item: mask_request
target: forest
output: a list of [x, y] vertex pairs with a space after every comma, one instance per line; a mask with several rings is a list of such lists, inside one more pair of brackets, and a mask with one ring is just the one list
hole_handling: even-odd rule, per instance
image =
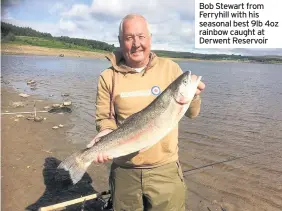
[[[52, 48], [56, 48], [75, 49], [88, 51], [109, 52], [115, 51], [117, 47], [108, 43], [96, 40], [73, 38], [66, 36], [61, 36], [57, 37], [53, 36], [49, 33], [45, 33], [37, 31], [29, 27], [21, 27], [10, 24], [9, 23], [1, 22], [1, 41], [3, 42], [23, 44], [48, 47]], [[282, 56], [247, 56], [231, 54], [204, 54], [185, 52], [168, 51], [160, 50], [153, 50], [157, 55], [161, 57], [180, 58], [188, 59], [209, 60], [226, 60], [247, 62], [262, 63], [282, 63]]]

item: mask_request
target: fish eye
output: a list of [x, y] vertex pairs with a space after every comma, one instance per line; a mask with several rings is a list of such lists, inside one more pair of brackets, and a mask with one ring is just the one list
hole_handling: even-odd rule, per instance
[[187, 80], [186, 78], [183, 82], [185, 85], [189, 82]]

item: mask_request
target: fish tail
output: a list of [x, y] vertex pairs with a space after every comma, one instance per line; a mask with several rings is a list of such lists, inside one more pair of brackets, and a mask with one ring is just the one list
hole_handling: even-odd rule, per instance
[[75, 153], [73, 154], [61, 162], [58, 168], [63, 169], [69, 172], [70, 177], [74, 185], [75, 184], [81, 180], [87, 169], [91, 163], [92, 162], [86, 162], [83, 158], [83, 154], [79, 153]]

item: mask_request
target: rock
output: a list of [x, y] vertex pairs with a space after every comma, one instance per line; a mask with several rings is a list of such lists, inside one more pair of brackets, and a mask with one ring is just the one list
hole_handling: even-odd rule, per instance
[[67, 93], [63, 94], [60, 95], [63, 97], [68, 97], [70, 95]]
[[22, 93], [18, 95], [25, 98], [26, 98], [30, 96], [30, 95]]
[[16, 108], [20, 107], [24, 107], [26, 105], [22, 102], [13, 102], [12, 105], [12, 107]]
[[20, 120], [18, 119], [14, 119], [15, 122], [18, 122]]
[[34, 120], [34, 116], [30, 116], [25, 119], [29, 120]]
[[52, 129], [58, 129], [60, 127], [56, 126], [53, 126]]
[[17, 117], [15, 118], [23, 118], [24, 116], [20, 114], [15, 116]]
[[37, 83], [33, 80], [29, 80], [27, 83], [27, 85], [33, 84]]
[[33, 86], [29, 88], [32, 90], [36, 90], [38, 88], [34, 86]]
[[60, 124], [59, 126], [60, 128], [64, 127], [64, 125]]
[[46, 110], [50, 109], [50, 106], [45, 106], [44, 109]]
[[34, 121], [37, 122], [41, 122], [43, 119], [43, 117], [37, 116], [35, 118], [34, 116]]
[[53, 108], [57, 108], [61, 106], [61, 104], [53, 104], [52, 106]]
[[64, 104], [62, 105], [67, 106], [69, 106], [73, 103], [70, 101], [66, 101], [62, 103]]
[[57, 108], [53, 108], [47, 112], [51, 113], [71, 113], [72, 111], [70, 108], [66, 107], [58, 107]]

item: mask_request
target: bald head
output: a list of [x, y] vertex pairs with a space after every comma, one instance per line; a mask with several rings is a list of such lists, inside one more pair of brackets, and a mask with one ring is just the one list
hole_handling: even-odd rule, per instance
[[119, 35], [119, 41], [121, 49], [127, 65], [133, 68], [137, 68], [146, 66], [148, 62], [151, 49], [151, 35], [149, 29], [148, 24], [146, 20], [143, 16], [136, 14], [129, 14], [123, 18], [120, 24]]
[[119, 28], [119, 37], [122, 37], [123, 35], [124, 27], [124, 23], [128, 21], [129, 20], [135, 19], [140, 21], [144, 22], [144, 23], [146, 26], [148, 33], [149, 36], [151, 36], [150, 29], [149, 25], [147, 21], [142, 15], [136, 14], [129, 14], [127, 15], [121, 20]]

